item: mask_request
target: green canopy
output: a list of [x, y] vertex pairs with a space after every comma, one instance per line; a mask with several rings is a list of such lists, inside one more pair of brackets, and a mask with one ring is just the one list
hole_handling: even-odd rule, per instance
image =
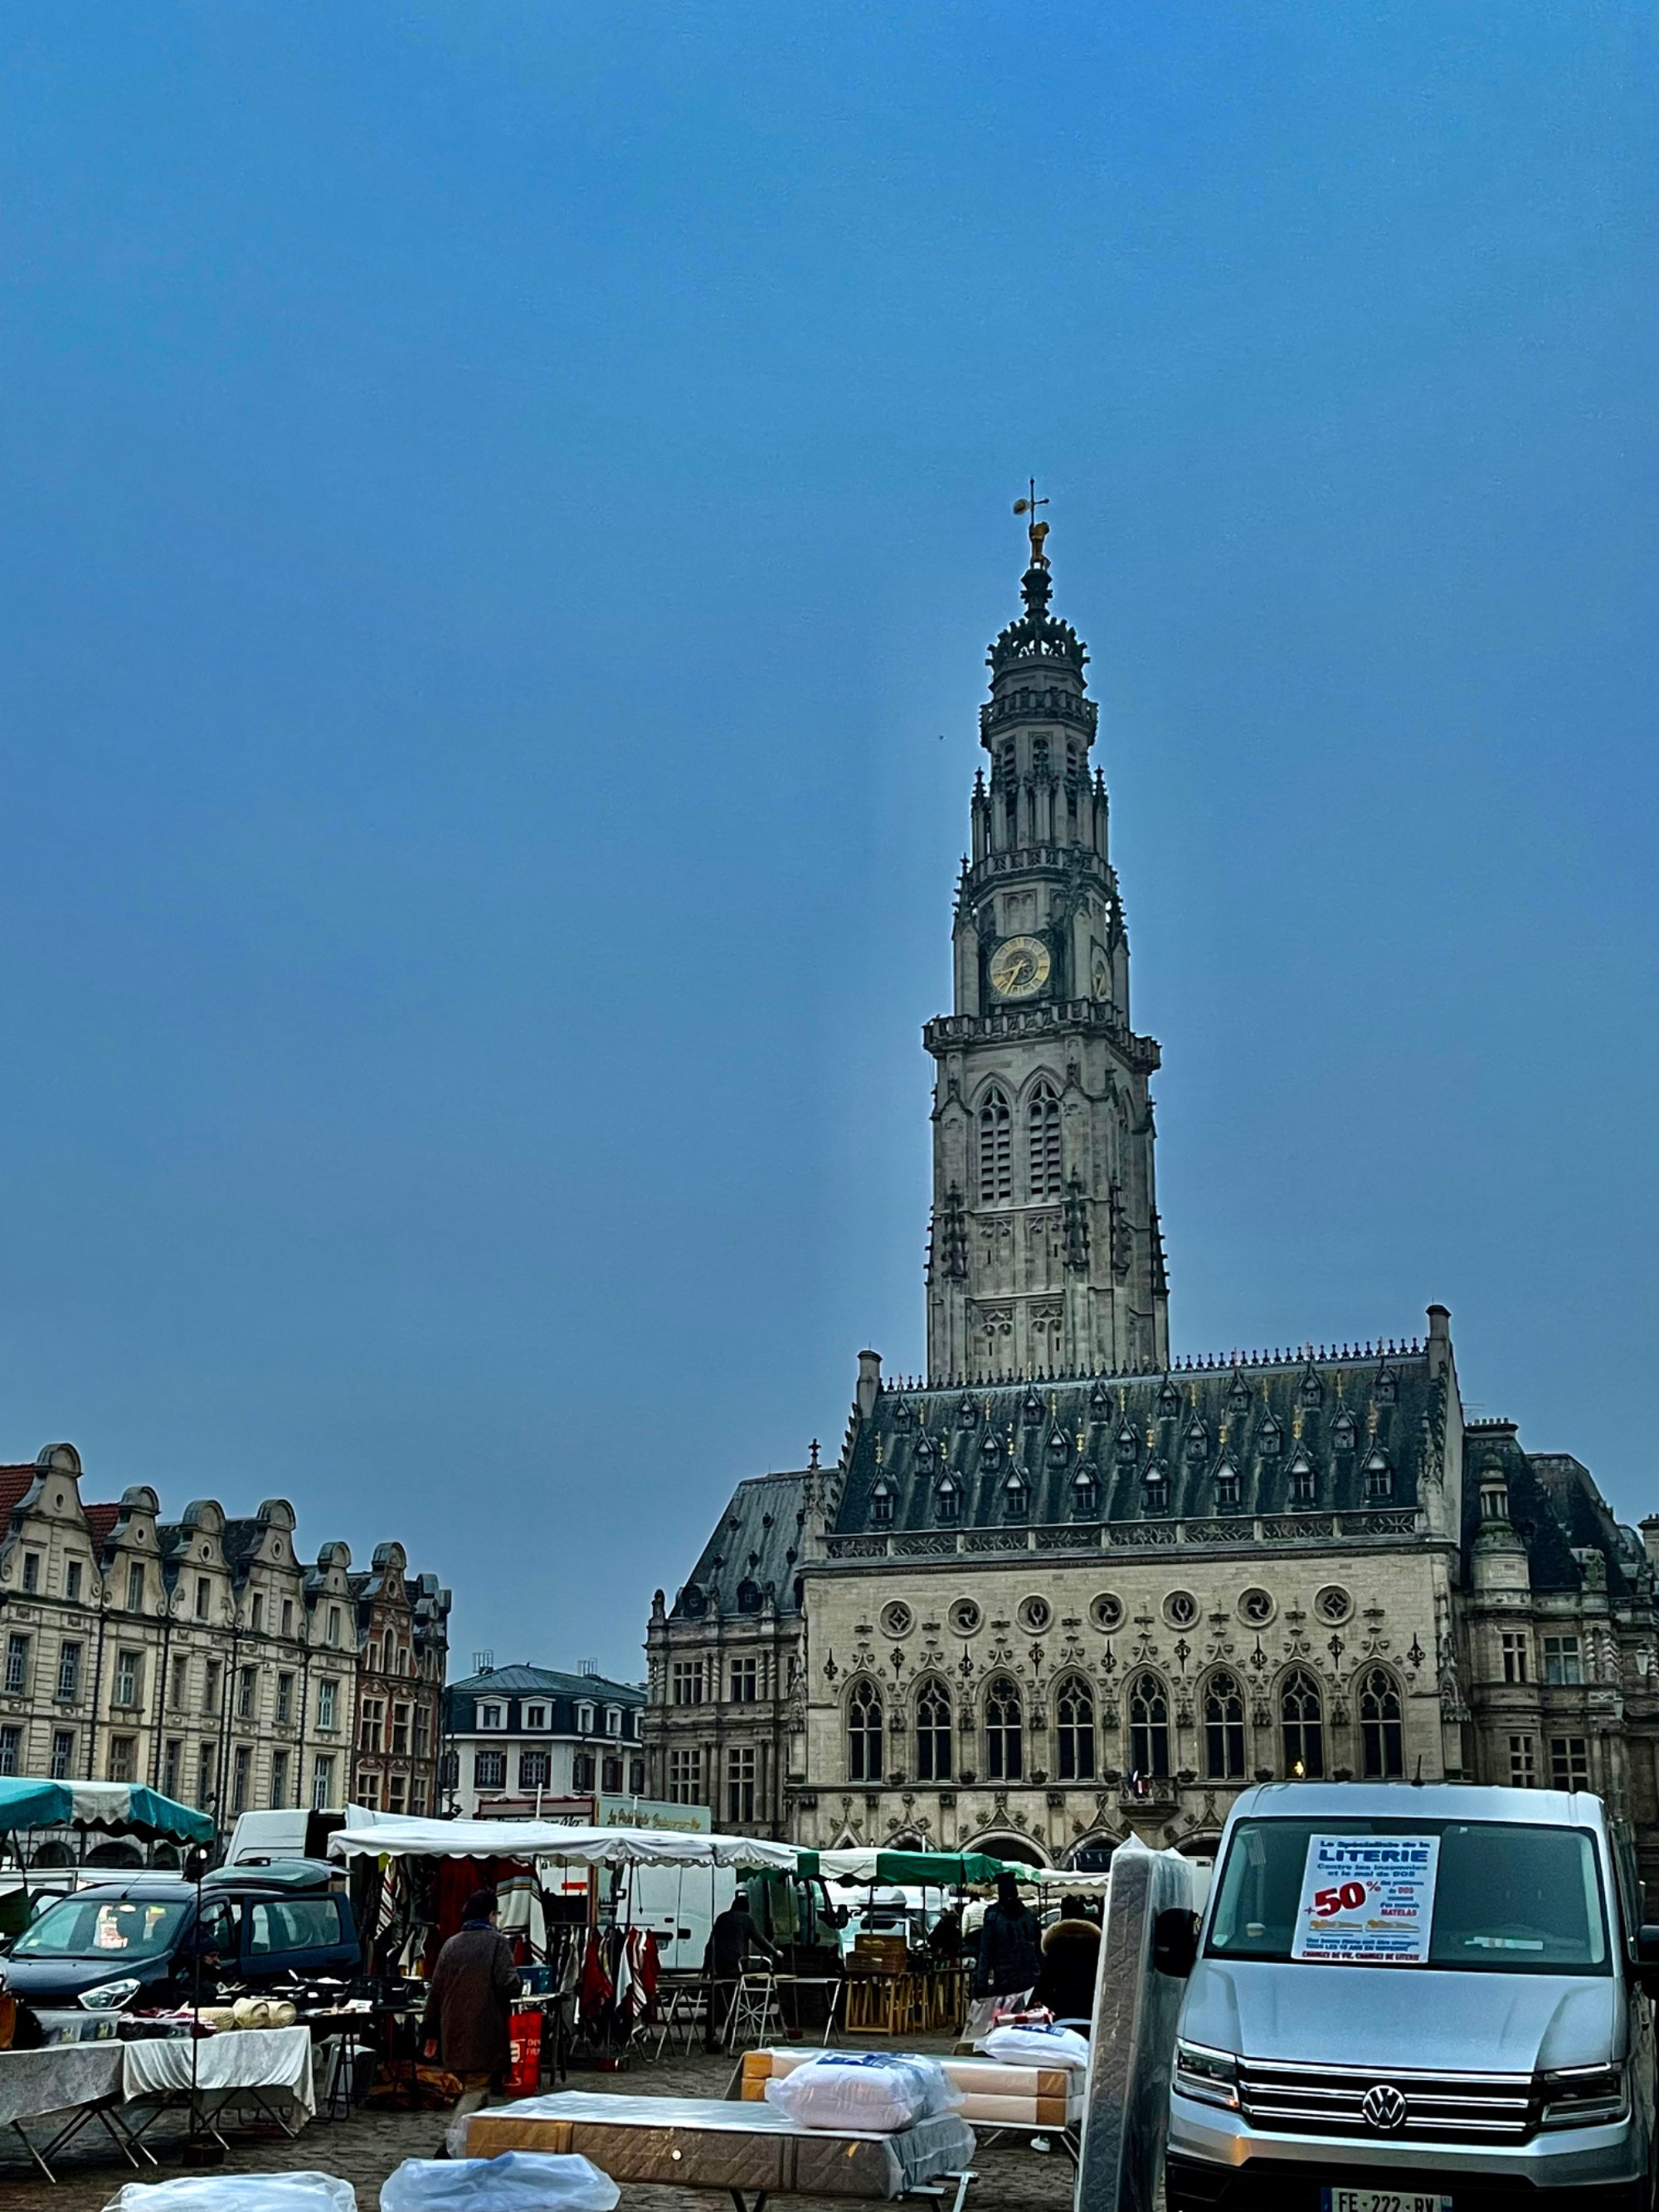
[[1005, 1870], [1024, 1878], [1033, 1870], [978, 1852], [957, 1853], [847, 1849], [820, 1851], [804, 1850], [798, 1853], [798, 1872], [806, 1877], [817, 1876], [827, 1881], [855, 1881], [952, 1889], [969, 1885], [991, 1883]]
[[210, 1844], [216, 1832], [213, 1819], [138, 1784], [108, 1782], [86, 1782], [21, 1777], [0, 1777], [0, 1831], [63, 1827], [89, 1829], [147, 1840], [166, 1839], [201, 1844]]

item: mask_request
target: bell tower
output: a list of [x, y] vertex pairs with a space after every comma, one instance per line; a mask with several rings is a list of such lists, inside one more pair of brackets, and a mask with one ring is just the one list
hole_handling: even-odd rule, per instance
[[1030, 514], [1030, 561], [1020, 584], [1024, 609], [990, 647], [991, 696], [979, 712], [988, 768], [976, 772], [971, 803], [971, 855], [961, 870], [954, 913], [954, 1010], [927, 1024], [923, 1042], [934, 1060], [933, 1215], [927, 1273], [928, 1370], [930, 1381], [1132, 1370], [1168, 1363], [1167, 1290], [1154, 1188], [1152, 1105], [1146, 1085], [1160, 1058], [1158, 1044], [1130, 1029], [1128, 940], [1108, 843], [1109, 801], [1102, 772], [1091, 763], [1098, 708], [1085, 695], [1086, 653], [1072, 626], [1050, 613], [1051, 574], [1035, 493], [1015, 509]]

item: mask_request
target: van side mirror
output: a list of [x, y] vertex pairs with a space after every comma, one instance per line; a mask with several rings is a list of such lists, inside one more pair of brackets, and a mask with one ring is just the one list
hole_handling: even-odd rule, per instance
[[[1158, 1913], [1153, 1925], [1152, 1964], [1157, 1970], [1177, 1979], [1188, 1978], [1196, 1962], [1199, 1917], [1187, 1909], [1171, 1908]], [[1651, 1932], [1659, 1939], [1659, 1928]]]
[[1636, 1942], [1637, 1982], [1645, 1995], [1659, 2000], [1659, 1925], [1645, 1924], [1638, 1929]]

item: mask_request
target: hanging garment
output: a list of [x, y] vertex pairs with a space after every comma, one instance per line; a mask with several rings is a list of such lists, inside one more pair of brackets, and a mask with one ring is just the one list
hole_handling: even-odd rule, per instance
[[585, 2023], [595, 2020], [609, 2005], [612, 1998], [613, 1983], [606, 1970], [604, 1948], [599, 1930], [590, 1930], [581, 1972], [579, 2016]]

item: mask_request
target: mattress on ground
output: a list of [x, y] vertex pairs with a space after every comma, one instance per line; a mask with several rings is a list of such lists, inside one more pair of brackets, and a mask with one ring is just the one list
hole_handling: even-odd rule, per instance
[[[1080, 2123], [1083, 2108], [1083, 2075], [1071, 2069], [1013, 2065], [982, 2058], [939, 2060], [948, 2079], [964, 2099], [957, 2117], [986, 2126], [1065, 2127]], [[739, 2095], [745, 2101], [763, 2101], [767, 2079], [784, 2077], [816, 2055], [809, 2050], [774, 2049], [747, 2052], [743, 2058]]]
[[963, 2169], [974, 2156], [972, 2130], [955, 2113], [932, 2117], [895, 2136], [800, 2127], [772, 2106], [731, 2100], [561, 2092], [479, 2112], [469, 2118], [465, 2154], [488, 2158], [508, 2149], [583, 2154], [618, 2182], [668, 2184], [685, 2188], [789, 2192], [885, 2201], [899, 2197], [918, 2183]]

